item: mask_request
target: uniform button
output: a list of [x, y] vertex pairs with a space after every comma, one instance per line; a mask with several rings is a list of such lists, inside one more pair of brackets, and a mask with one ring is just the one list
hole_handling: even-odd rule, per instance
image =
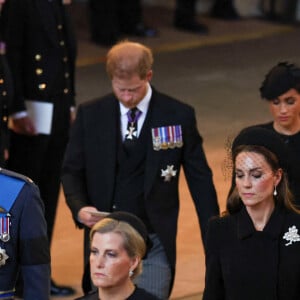
[[0, 78], [0, 84], [3, 84], [4, 83], [4, 79], [2, 78]]
[[4, 116], [2, 120], [4, 121], [2, 122], [7, 122], [8, 121], [8, 117], [6, 116]]
[[41, 75], [43, 73], [43, 69], [38, 68], [37, 70], [36, 68], [36, 73], [37, 75]]
[[6, 96], [7, 94], [6, 90], [5, 92], [4, 90], [2, 93], [3, 96]]
[[63, 27], [62, 24], [60, 24], [56, 27], [60, 30], [62, 30]]
[[69, 89], [65, 88], [64, 90], [64, 94], [68, 94], [69, 93]]
[[40, 54], [36, 54], [35, 56], [35, 60], [38, 61], [40, 61], [42, 57]]
[[117, 208], [118, 207], [114, 204], [112, 207], [113, 210], [116, 210]]
[[38, 87], [41, 91], [42, 90], [46, 89], [47, 86], [46, 83], [41, 83], [43, 84], [39, 84]]
[[65, 78], [69, 78], [69, 73], [67, 71], [65, 74]]
[[64, 46], [65, 44], [66, 43], [62, 40], [61, 42], [60, 40], [60, 46]]
[[68, 57], [64, 57], [63, 60], [65, 62], [69, 61], [68, 60]]

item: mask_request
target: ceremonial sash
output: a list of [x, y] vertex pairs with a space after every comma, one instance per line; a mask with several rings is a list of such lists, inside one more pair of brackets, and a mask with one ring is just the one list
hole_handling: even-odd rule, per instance
[[[5, 174], [0, 174], [0, 207], [1, 207], [6, 210], [5, 214], [10, 211], [11, 208], [14, 203], [15, 200], [23, 187], [25, 183], [24, 180], [22, 180], [18, 178], [13, 177], [4, 175]], [[4, 213], [0, 213], [0, 215], [2, 214]]]

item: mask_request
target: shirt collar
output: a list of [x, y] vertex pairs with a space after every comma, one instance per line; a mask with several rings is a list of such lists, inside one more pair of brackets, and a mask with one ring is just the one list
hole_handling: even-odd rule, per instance
[[[147, 84], [147, 92], [143, 99], [138, 103], [137, 108], [144, 114], [146, 114], [147, 113], [150, 102], [150, 100], [152, 96], [152, 89], [150, 84], [148, 82]], [[126, 115], [129, 110], [129, 108], [125, 107], [120, 101], [119, 103], [120, 107], [120, 111], [121, 115]]]

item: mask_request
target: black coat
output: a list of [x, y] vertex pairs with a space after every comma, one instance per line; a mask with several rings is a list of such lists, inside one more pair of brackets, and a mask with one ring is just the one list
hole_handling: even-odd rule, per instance
[[[57, 21], [51, 2], [47, 0], [8, 0], [3, 9], [3, 17], [4, 35], [7, 45], [7, 56], [13, 76], [15, 95], [12, 110], [14, 112], [25, 110], [24, 99], [52, 102], [58, 101], [57, 96], [63, 93], [64, 86], [68, 86], [68, 101], [60, 101], [59, 106], [65, 105], [68, 108], [74, 104], [74, 74], [75, 68], [76, 46], [75, 38], [67, 10], [63, 4], [61, 8], [62, 23]], [[60, 45], [61, 39], [58, 28], [59, 23], [64, 24], [64, 36], [68, 51], [64, 53], [64, 48]], [[65, 77], [65, 63], [68, 67], [68, 78]], [[67, 62], [64, 62], [64, 57], [68, 57]]]
[[288, 212], [284, 210], [275, 209], [263, 231], [256, 231], [250, 218], [244, 207], [241, 211], [234, 215], [218, 218], [210, 222], [207, 237], [206, 250], [206, 270], [205, 287], [203, 300], [254, 300], [296, 300], [300, 299], [300, 240], [299, 232], [294, 234], [295, 241], [289, 244], [291, 238], [285, 239], [283, 236], [291, 231], [293, 225], [298, 231], [300, 227], [300, 215], [292, 212]]
[[2, 15], [4, 36], [7, 44], [7, 58], [10, 66], [15, 91], [12, 103], [12, 113], [25, 111], [25, 101], [30, 100], [53, 104], [52, 122], [52, 126], [50, 135], [42, 134], [30, 136], [12, 130], [10, 140], [10, 153], [7, 168], [30, 177], [38, 184], [45, 206], [45, 211], [48, 228], [49, 240], [52, 235], [59, 191], [61, 166], [70, 128], [70, 107], [75, 105], [74, 98], [74, 79], [76, 44], [66, 5], [62, 5], [62, 0], [8, 0], [5, 4]]
[[[145, 168], [144, 189], [143, 193], [146, 213], [152, 227], [159, 237], [165, 249], [173, 274], [175, 270], [177, 225], [179, 209], [178, 183], [180, 170], [182, 166], [196, 207], [203, 236], [205, 235], [208, 219], [219, 212], [215, 189], [213, 184], [211, 171], [207, 163], [202, 146], [202, 139], [198, 132], [194, 111], [191, 107], [158, 92], [153, 89], [146, 121], [153, 128], [171, 125], [182, 125], [183, 147], [157, 151], [153, 149], [151, 130], [146, 133], [145, 151], [146, 155], [144, 162]], [[66, 151], [62, 180], [67, 202], [76, 221], [78, 212], [83, 206], [92, 205], [103, 211], [111, 211], [116, 177], [117, 151], [119, 140], [119, 103], [112, 94], [103, 98], [81, 105], [78, 110], [77, 117], [72, 130], [69, 144]], [[178, 174], [166, 183], [161, 175], [161, 169], [166, 169], [167, 165], [173, 165]]]
[[44, 300], [49, 300], [50, 278], [50, 254], [49, 245], [47, 237], [47, 227], [44, 215], [44, 206], [39, 193], [38, 187], [26, 177], [3, 169], [0, 169], [0, 186], [6, 182], [4, 177], [12, 177], [25, 183], [9, 212], [11, 216], [10, 236], [10, 240], [6, 242], [0, 241], [0, 248], [5, 250], [8, 257], [4, 266], [0, 266], [0, 292], [13, 290], [16, 282], [18, 271], [22, 271], [24, 284], [24, 290], [23, 294], [24, 300], [31, 300], [35, 299]]

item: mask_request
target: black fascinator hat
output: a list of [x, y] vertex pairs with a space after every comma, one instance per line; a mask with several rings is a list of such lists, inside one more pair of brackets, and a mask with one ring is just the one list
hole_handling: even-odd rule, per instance
[[279, 165], [282, 169], [287, 170], [288, 168], [288, 157], [287, 150], [286, 146], [280, 136], [271, 130], [257, 126], [253, 126], [242, 130], [236, 137], [233, 142], [231, 152], [234, 153], [236, 148], [241, 145], [250, 145], [263, 146], [275, 155], [279, 161]]
[[133, 214], [123, 211], [118, 211], [109, 214], [104, 218], [108, 218], [113, 219], [119, 221], [126, 222], [138, 232], [144, 240], [147, 248], [147, 253], [152, 247], [152, 242], [149, 237], [147, 229], [145, 225], [140, 218], [139, 218]]

